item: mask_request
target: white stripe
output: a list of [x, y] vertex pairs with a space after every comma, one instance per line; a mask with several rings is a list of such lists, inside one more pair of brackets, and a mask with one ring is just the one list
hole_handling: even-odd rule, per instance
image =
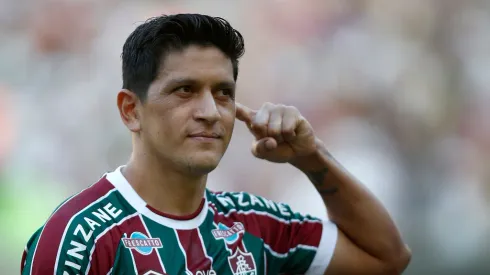
[[242, 243], [244, 250], [243, 252], [248, 252], [248, 251], [245, 244], [244, 239], [243, 241], [244, 233], [242, 236], [241, 244]]
[[298, 219], [291, 219], [287, 220], [283, 218], [277, 216], [266, 211], [259, 211], [252, 209], [248, 210], [244, 210], [230, 209], [226, 214], [223, 212], [219, 212], [218, 210], [217, 214], [221, 215], [228, 218], [232, 213], [234, 213], [246, 215], [252, 214], [264, 216], [267, 216], [276, 220], [284, 224], [299, 223], [301, 224], [306, 222], [311, 223], [322, 223], [322, 221], [321, 220], [313, 219], [309, 219], [305, 217], [302, 220]]
[[110, 267], [112, 268], [108, 271], [107, 275], [110, 275], [112, 273], [113, 267]]
[[100, 181], [101, 179], [105, 177], [106, 174], [104, 174], [99, 180], [88, 187], [84, 189], [78, 193], [74, 195], [70, 198], [68, 199], [64, 202], [51, 214], [46, 222], [43, 227], [39, 236], [39, 238], [34, 249], [33, 256], [31, 263], [30, 271], [29, 274], [32, 274], [32, 270], [34, 261], [36, 254], [37, 248], [42, 236], [42, 232], [43, 233], [46, 226], [50, 220], [64, 205], [80, 194], [86, 190], [90, 188]]
[[188, 274], [192, 274], [188, 268], [187, 261], [186, 253], [181, 243], [176, 229], [173, 230], [176, 236], [178, 244], [184, 257], [185, 267], [186, 271], [186, 275]]
[[[32, 274], [32, 270], [34, 262], [36, 256], [37, 248], [42, 236], [42, 232], [43, 233], [46, 226], [47, 222], [46, 222], [42, 229], [38, 240], [35, 246], [33, 254], [33, 257], [31, 261], [30, 271], [29, 274]], [[54, 212], [48, 219], [48, 221], [54, 214]], [[26, 264], [27, 262], [27, 257], [26, 259]]]
[[26, 245], [24, 252], [25, 253], [25, 257], [26, 257], [22, 264], [22, 269], [24, 269], [27, 262], [28, 254], [28, 249]]
[[200, 239], [202, 248], [205, 255], [211, 262], [211, 267], [210, 267], [212, 270], [213, 261], [214, 259], [208, 255], [205, 245], [202, 235], [199, 228], [197, 228], [198, 235]]
[[[152, 237], [149, 230], [148, 229], [144, 221], [142, 216], [140, 214], [139, 216], [141, 221], [146, 231], [146, 234], [147, 232], [149, 238], [153, 238]], [[157, 255], [162, 268], [163, 272], [166, 273], [166, 270], [162, 260], [158, 251], [156, 247], [155, 250], [155, 251]]]
[[264, 256], [263, 254], [264, 260], [264, 275], [267, 275], [267, 255], [265, 251], [264, 252]]
[[115, 191], [118, 189], [114, 188], [109, 191], [103, 196], [93, 202], [81, 210], [76, 213], [76, 214], [72, 216], [65, 228], [58, 250], [54, 269], [54, 275], [56, 275], [59, 259], [61, 253], [61, 249], [68, 230], [69, 229], [72, 222], [79, 214], [84, 212], [87, 209], [103, 200]]
[[98, 234], [94, 240], [94, 243], [89, 255], [89, 263], [87, 267], [85, 275], [86, 274], [88, 274], [91, 266], [91, 262], [94, 251], [95, 250], [97, 241], [104, 236], [107, 232], [111, 230], [115, 227], [120, 225], [127, 220], [134, 217], [138, 215], [138, 213], [134, 213], [125, 217], [117, 223], [112, 224], [111, 226], [106, 228], [105, 230]]
[[310, 275], [323, 274], [327, 268], [333, 256], [336, 246], [338, 235], [338, 230], [336, 225], [330, 221], [326, 220], [323, 224], [321, 239], [317, 251], [311, 264], [309, 268], [305, 274]]
[[280, 258], [286, 258], [289, 254], [290, 253], [294, 253], [296, 250], [301, 249], [316, 251], [317, 249], [317, 247], [306, 245], [300, 244], [296, 246], [289, 249], [288, 252], [284, 253], [280, 253], [273, 250], [268, 244], [264, 243], [264, 247], [274, 256]]

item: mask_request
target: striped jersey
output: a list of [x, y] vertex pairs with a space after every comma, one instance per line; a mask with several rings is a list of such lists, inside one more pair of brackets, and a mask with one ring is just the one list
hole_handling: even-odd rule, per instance
[[192, 216], [178, 217], [162, 213], [148, 205], [134, 190], [119, 169], [106, 174], [98, 182], [62, 203], [53, 213], [46, 223], [31, 237], [24, 252], [21, 265], [21, 274], [43, 275], [50, 274], [70, 275], [75, 274], [127, 274], [212, 275], [305, 274], [323, 274], [333, 254], [337, 237], [337, 228], [333, 223], [295, 213], [285, 204], [273, 202], [265, 198], [242, 192], [223, 192], [217, 193], [206, 190], [200, 207]]

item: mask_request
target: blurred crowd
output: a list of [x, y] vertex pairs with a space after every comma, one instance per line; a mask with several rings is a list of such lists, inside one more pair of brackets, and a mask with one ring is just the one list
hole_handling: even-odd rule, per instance
[[[115, 96], [121, 86], [120, 54], [125, 38], [139, 23], [152, 16], [180, 12], [203, 13], [226, 18], [245, 36], [246, 53], [240, 64], [237, 100], [255, 109], [267, 101], [297, 106], [313, 125], [332, 153], [343, 165], [381, 199], [397, 222], [413, 251], [413, 260], [406, 274], [423, 275], [490, 274], [490, 95], [490, 2], [482, 0], [375, 0], [268, 0], [149, 1], [111, 0], [0, 0], [0, 235], [0, 269], [3, 274], [18, 274], [21, 253], [27, 240], [64, 198], [96, 181], [103, 174], [126, 162], [131, 149], [130, 136], [118, 117]], [[216, 190], [244, 190], [288, 203], [301, 212], [326, 217], [322, 201], [306, 178], [289, 166], [272, 164], [257, 160], [249, 153], [252, 137], [244, 126], [238, 123], [229, 150], [217, 170], [210, 175], [209, 188]]]

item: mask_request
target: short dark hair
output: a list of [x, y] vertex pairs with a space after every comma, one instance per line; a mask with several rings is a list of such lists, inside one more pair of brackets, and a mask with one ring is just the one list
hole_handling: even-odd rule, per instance
[[137, 94], [140, 99], [145, 100], [149, 86], [155, 79], [162, 64], [163, 57], [172, 51], [179, 51], [190, 45], [213, 46], [221, 50], [224, 54], [230, 58], [233, 66], [234, 79], [236, 80], [238, 75], [238, 59], [245, 53], [243, 36], [231, 26], [229, 22], [222, 18], [209, 16], [200, 14], [176, 14], [174, 15], [164, 15], [148, 19], [146, 22], [138, 26], [128, 37], [123, 47], [122, 56], [122, 67], [123, 89], [127, 89]]

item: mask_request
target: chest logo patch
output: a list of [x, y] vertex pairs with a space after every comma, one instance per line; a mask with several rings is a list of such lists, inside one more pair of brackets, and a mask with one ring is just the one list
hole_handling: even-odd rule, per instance
[[232, 244], [239, 240], [240, 234], [242, 234], [246, 231], [242, 223], [238, 222], [234, 222], [234, 224], [232, 227], [228, 227], [225, 225], [221, 223], [218, 224], [218, 228], [212, 230], [212, 235], [213, 235], [215, 239], [219, 240], [220, 239], [224, 239], [227, 244]]
[[162, 248], [162, 243], [160, 239], [161, 238], [150, 238], [144, 234], [140, 232], [133, 232], [129, 238], [126, 237], [126, 234], [122, 239], [122, 241], [125, 247], [129, 249], [133, 249], [144, 255], [148, 255], [152, 253], [154, 248], [155, 249]]
[[253, 256], [250, 252], [244, 253], [246, 252], [243, 252], [238, 248], [233, 255], [228, 257], [228, 261], [232, 271], [234, 275], [256, 275], [257, 273], [255, 262]]

